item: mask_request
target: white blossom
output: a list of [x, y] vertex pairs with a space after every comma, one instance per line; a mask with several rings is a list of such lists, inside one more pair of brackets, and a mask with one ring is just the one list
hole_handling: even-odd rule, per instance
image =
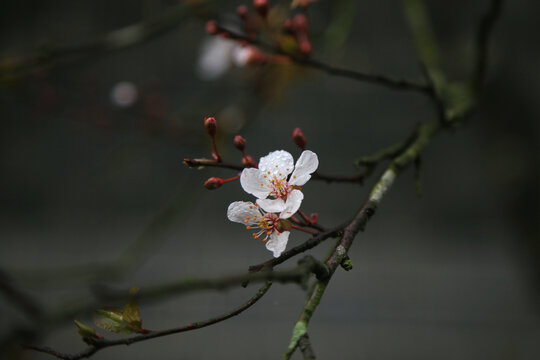
[[286, 230], [288, 221], [283, 219], [277, 214], [263, 211], [258, 205], [250, 202], [237, 201], [230, 204], [227, 212], [227, 216], [230, 221], [236, 222], [245, 225], [247, 230], [255, 230], [252, 236], [256, 239], [262, 238], [262, 241], [265, 242], [267, 249], [273, 252], [273, 257], [279, 257], [286, 247], [290, 233], [290, 231]]
[[243, 170], [240, 179], [241, 184], [244, 190], [258, 198], [257, 203], [264, 211], [275, 213], [280, 213], [279, 218], [286, 219], [292, 216], [299, 208], [304, 197], [300, 189], [311, 177], [311, 174], [318, 168], [318, 157], [314, 152], [307, 150], [302, 152], [295, 166], [291, 154], [283, 150], [277, 150], [260, 159], [258, 168], [248, 168]]

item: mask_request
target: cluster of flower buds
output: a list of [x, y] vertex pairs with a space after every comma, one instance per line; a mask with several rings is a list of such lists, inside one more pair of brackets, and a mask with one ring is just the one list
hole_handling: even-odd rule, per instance
[[296, 40], [298, 47], [299, 52], [303, 55], [307, 56], [311, 54], [312, 50], [312, 46], [309, 37], [309, 25], [308, 20], [306, 14], [300, 13], [295, 15], [292, 19], [288, 19], [284, 21], [283, 27], [283, 31], [287, 34], [293, 36]]
[[[203, 118], [203, 125], [208, 135], [211, 137], [212, 149], [211, 153], [212, 159], [206, 159], [202, 158], [198, 159], [190, 159], [188, 158], [184, 159], [184, 164], [189, 167], [200, 167], [223, 164], [221, 156], [220, 156], [216, 141], [216, 137], [218, 126], [216, 118], [209, 116]], [[245, 152], [246, 145], [246, 141], [241, 135], [236, 135], [233, 140], [233, 145], [241, 152], [242, 156], [241, 162], [243, 168], [257, 168], [257, 163], [252, 159], [254, 158]], [[210, 190], [213, 190], [219, 188], [225, 183], [237, 180], [241, 177], [238, 175], [228, 179], [224, 179], [217, 177], [211, 177], [204, 182], [204, 187]]]
[[[253, 65], [290, 63], [290, 56], [271, 54], [261, 51], [256, 45], [256, 39], [261, 36], [271, 39], [276, 43], [270, 45], [289, 55], [305, 57], [311, 55], [312, 47], [309, 37], [309, 28], [307, 16], [303, 13], [299, 13], [288, 19], [282, 24], [278, 25], [269, 20], [271, 8], [268, 0], [253, 0], [253, 8], [251, 12], [247, 5], [240, 5], [236, 11], [242, 25], [244, 35], [237, 34], [221, 26], [214, 20], [209, 20], [206, 24], [206, 30], [208, 34], [238, 41], [242, 49], [236, 52], [234, 61], [238, 66]], [[293, 1], [293, 6], [307, 7], [314, 0], [304, 0], [302, 1]]]
[[[203, 125], [207, 134], [211, 137], [212, 149], [211, 153], [212, 159], [198, 158], [200, 159], [184, 159], [184, 164], [189, 167], [194, 167], [215, 166], [220, 164], [224, 167], [230, 167], [235, 168], [235, 165], [224, 164], [221, 157], [217, 146], [216, 139], [218, 124], [215, 118], [207, 115], [203, 120]], [[253, 158], [253, 157], [245, 152], [246, 146], [246, 139], [240, 135], [236, 135], [233, 139], [233, 146], [240, 151], [242, 155], [241, 162], [243, 168], [258, 168], [258, 165]], [[224, 179], [217, 177], [211, 177], [204, 182], [204, 187], [210, 190], [218, 189], [225, 183], [234, 181], [240, 179], [240, 175], [238, 175], [228, 179]], [[305, 150], [306, 146], [306, 139], [301, 129], [299, 128], [295, 128], [292, 133], [292, 140], [301, 150]], [[316, 219], [313, 220], [316, 224]]]
[[246, 141], [242, 136], [238, 135], [234, 137], [233, 143], [236, 148], [242, 153], [242, 165], [244, 168], [257, 167], [257, 165], [254, 160], [251, 156], [246, 154], [244, 150], [246, 145]]
[[[257, 164], [250, 155], [246, 154], [246, 139], [240, 135], [236, 135], [233, 140], [234, 147], [242, 153], [242, 166], [226, 163], [221, 159], [216, 143], [216, 137], [218, 126], [215, 117], [205, 117], [203, 121], [204, 128], [212, 141], [212, 159], [184, 159], [184, 164], [190, 167], [216, 166], [238, 170], [242, 169], [242, 172], [228, 179], [224, 179], [217, 177], [210, 177], [204, 183], [204, 187], [210, 190], [218, 189], [226, 183], [239, 180], [241, 186], [247, 193], [256, 197], [256, 202], [236, 201], [230, 204], [227, 211], [227, 217], [232, 221], [244, 225], [246, 229], [252, 232], [253, 238], [262, 240], [268, 250], [272, 251], [274, 256], [278, 258], [285, 249], [292, 229], [315, 235], [314, 229], [321, 231], [317, 224], [318, 219], [317, 214], [306, 215], [299, 210], [304, 197], [302, 189], [316, 171], [319, 163], [317, 155], [313, 152], [305, 149], [307, 139], [299, 128], [293, 129], [292, 138], [295, 144], [303, 150], [300, 156], [295, 163], [292, 155], [284, 150], [276, 150], [262, 157]], [[299, 220], [295, 215], [301, 216]]]

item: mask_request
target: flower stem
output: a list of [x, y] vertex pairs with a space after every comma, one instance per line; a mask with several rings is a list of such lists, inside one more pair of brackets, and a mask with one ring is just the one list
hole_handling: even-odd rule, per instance
[[317, 232], [312, 231], [298, 226], [294, 225], [291, 224], [291, 228], [301, 231], [305, 232], [312, 235], [317, 235]]
[[306, 216], [308, 215], [306, 215], [300, 210], [299, 210], [296, 212], [300, 215], [307, 225], [312, 224], [312, 223], [311, 219]]
[[228, 179], [223, 179], [223, 183], [225, 183], [237, 180], [240, 178], [240, 174], [236, 176]]
[[215, 136], [211, 136], [213, 149], [214, 150], [215, 158], [216, 162], [219, 163], [221, 162], [221, 156], [219, 154], [215, 138]]

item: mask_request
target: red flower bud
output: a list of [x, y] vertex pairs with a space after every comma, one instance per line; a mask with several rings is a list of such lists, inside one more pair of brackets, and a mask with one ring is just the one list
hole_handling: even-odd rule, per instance
[[312, 51], [312, 47], [308, 35], [309, 29], [307, 16], [299, 12], [299, 14], [295, 15], [292, 21], [292, 28], [297, 40], [299, 47], [300, 52], [305, 55], [309, 55]]
[[246, 19], [248, 14], [248, 10], [247, 6], [243, 5], [239, 5], [236, 11], [239, 17], [243, 20], [245, 20]]
[[223, 179], [216, 177], [211, 177], [205, 181], [204, 186], [206, 189], [213, 190], [219, 188], [223, 185], [224, 182]]
[[292, 34], [294, 33], [293, 24], [292, 20], [290, 19], [286, 19], [284, 22], [282, 27], [284, 32], [287, 33]]
[[295, 15], [292, 21], [293, 26], [294, 30], [298, 33], [302, 33], [307, 34], [309, 30], [308, 27], [308, 20], [305, 14], [300, 13], [296, 15]]
[[299, 48], [300, 52], [305, 55], [309, 55], [311, 53], [312, 49], [311, 44], [308, 40], [305, 40], [301, 42]]
[[297, 146], [303, 150], [304, 148], [305, 150], [306, 143], [306, 139], [303, 133], [300, 128], [296, 128], [293, 130], [292, 137], [292, 138], [294, 142]]
[[253, 3], [253, 5], [255, 9], [259, 14], [260, 16], [264, 17], [268, 14], [269, 8], [269, 4], [268, 0], [254, 0]]
[[235, 136], [233, 141], [234, 145], [238, 150], [243, 151], [244, 151], [246, 145], [246, 141], [242, 136], [238, 135], [236, 136]]
[[217, 35], [219, 32], [219, 27], [217, 21], [213, 20], [210, 20], [206, 22], [205, 26], [206, 32], [210, 35]]
[[248, 155], [247, 155], [242, 158], [242, 165], [247, 168], [252, 167], [256, 168], [257, 166], [257, 165], [254, 161], [252, 157]]
[[203, 121], [204, 126], [206, 131], [209, 135], [213, 137], [216, 134], [217, 130], [217, 122], [214, 117], [205, 117]]

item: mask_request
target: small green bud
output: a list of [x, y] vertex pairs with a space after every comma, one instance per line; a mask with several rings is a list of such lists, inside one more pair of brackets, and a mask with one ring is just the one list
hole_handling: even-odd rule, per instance
[[353, 265], [350, 259], [347, 258], [341, 262], [341, 266], [344, 270], [348, 271], [352, 270], [353, 266]]

